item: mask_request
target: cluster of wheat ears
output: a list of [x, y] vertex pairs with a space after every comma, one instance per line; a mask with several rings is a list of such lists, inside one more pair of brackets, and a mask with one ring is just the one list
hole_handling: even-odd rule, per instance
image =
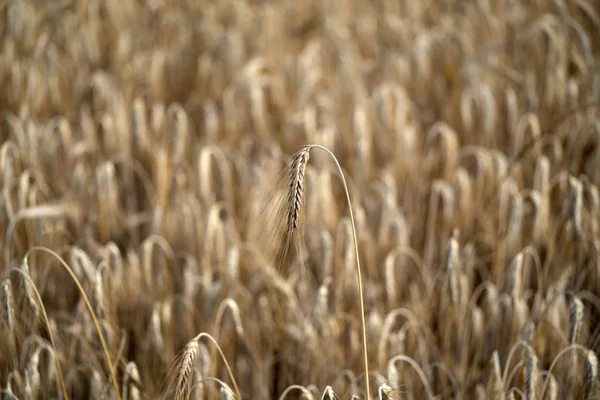
[[275, 2], [263, 0], [7, 0], [0, 2], [0, 112], [0, 397], [7, 399], [91, 398], [258, 399], [600, 399], [597, 355], [600, 350], [600, 8], [599, 0], [439, 0], [316, 0]]

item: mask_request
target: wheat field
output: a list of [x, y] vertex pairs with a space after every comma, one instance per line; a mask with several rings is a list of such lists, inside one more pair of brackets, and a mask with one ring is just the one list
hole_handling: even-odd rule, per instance
[[[597, 356], [600, 349], [600, 15], [599, 0], [370, 0], [311, 0], [299, 1], [235, 0], [5, 0], [0, 2], [0, 256], [0, 395], [4, 399], [428, 399], [600, 399]], [[338, 159], [343, 175], [328, 154], [315, 150], [301, 156], [305, 145], [320, 145]]]

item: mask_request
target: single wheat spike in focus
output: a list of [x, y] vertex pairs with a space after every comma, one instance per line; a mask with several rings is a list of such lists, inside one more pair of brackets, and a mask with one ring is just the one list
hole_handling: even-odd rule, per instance
[[288, 210], [287, 222], [288, 230], [293, 234], [297, 230], [299, 218], [300, 208], [302, 204], [304, 192], [304, 181], [306, 172], [306, 168], [309, 158], [311, 147], [306, 146], [293, 157], [289, 174]]
[[303, 261], [301, 252], [302, 246], [301, 220], [303, 213], [306, 171], [311, 148], [305, 147], [293, 155], [283, 174], [277, 176], [273, 189], [267, 196], [265, 208], [261, 211], [269, 213], [266, 217], [264, 235], [265, 244], [268, 253], [273, 253], [273, 259], [268, 260], [281, 274], [292, 242], [296, 244], [297, 255], [301, 266]]
[[[267, 238], [267, 244], [276, 245], [276, 262], [281, 272], [291, 241], [294, 240], [302, 263], [301, 248], [302, 211], [305, 197], [305, 181], [310, 152], [314, 149], [319, 149], [327, 153], [334, 161], [344, 188], [350, 216], [354, 245], [361, 317], [363, 340], [363, 354], [366, 377], [369, 375], [365, 317], [361, 271], [356, 226], [348, 187], [341, 167], [335, 155], [328, 149], [320, 145], [306, 145], [293, 155], [287, 169], [287, 193], [284, 197], [281, 193], [272, 193], [270, 199], [277, 198], [273, 215], [270, 221], [271, 225], [267, 228], [266, 235], [272, 235]], [[366, 383], [366, 399], [370, 400], [369, 382], [367, 378]]]
[[198, 352], [200, 347], [199, 342], [202, 338], [208, 339], [217, 349], [224, 363], [230, 378], [234, 386], [235, 396], [231, 393], [231, 390], [225, 392], [221, 391], [221, 396], [230, 396], [227, 398], [234, 398], [241, 399], [241, 395], [236, 381], [234, 377], [229, 364], [216, 340], [210, 335], [203, 332], [198, 335], [188, 342], [181, 356], [177, 361], [178, 368], [175, 377], [173, 391], [175, 400], [183, 400], [189, 397], [191, 381]]
[[175, 399], [182, 399], [186, 397], [188, 391], [188, 387], [194, 366], [198, 348], [198, 341], [194, 339], [188, 342], [184, 351], [182, 361], [177, 374], [177, 382], [175, 388]]

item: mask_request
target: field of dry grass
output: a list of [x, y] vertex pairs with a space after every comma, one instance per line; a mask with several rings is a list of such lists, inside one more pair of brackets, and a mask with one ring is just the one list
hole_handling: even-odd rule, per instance
[[[134, 399], [174, 398], [197, 399], [352, 399], [599, 399], [598, 355], [600, 342], [600, 0], [375, 0], [308, 0], [304, 1], [230, 0], [7, 0], [0, 2], [0, 89], [0, 395], [5, 399], [91, 398]], [[353, 220], [333, 158], [315, 149], [308, 159], [291, 163], [303, 180], [288, 183], [290, 159], [306, 144], [324, 145], [339, 159], [352, 201]], [[364, 299], [370, 392], [366, 384], [355, 238], [357, 242]], [[300, 208], [290, 209], [292, 200], [303, 200]]]

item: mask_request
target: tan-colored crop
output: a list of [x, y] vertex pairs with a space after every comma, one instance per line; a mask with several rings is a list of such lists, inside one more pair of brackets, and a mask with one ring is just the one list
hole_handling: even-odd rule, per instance
[[[180, 363], [178, 367], [173, 388], [172, 389], [176, 400], [187, 399], [191, 382], [191, 378], [193, 373], [199, 346], [199, 342], [203, 337], [211, 341], [217, 349], [225, 365], [234, 386], [237, 398], [238, 399], [242, 398], [228, 362], [216, 340], [210, 334], [202, 332], [198, 335], [188, 342], [182, 354]], [[225, 395], [230, 396], [230, 391], [225, 393]], [[220, 394], [224, 395], [223, 390]]]
[[[326, 386], [343, 398], [385, 397], [381, 384], [388, 383], [395, 394], [426, 397], [415, 362], [436, 397], [557, 399], [568, 394], [586, 399], [598, 395], [596, 311], [600, 289], [600, 146], [598, 54], [600, 19], [596, 0], [556, 1], [464, 1], [459, 10], [442, 2], [338, 0], [292, 2], [179, 0], [88, 0], [81, 2], [12, 1], [2, 2], [0, 69], [0, 204], [0, 392], [3, 397], [119, 397], [125, 399], [174, 397], [175, 377], [190, 339], [208, 328], [226, 354], [244, 399], [277, 399], [287, 390], [287, 398], [320, 399]], [[187, 372], [184, 397], [191, 399], [239, 397], [215, 349], [198, 341], [193, 368]], [[329, 158], [303, 145], [310, 142], [333, 150], [348, 183], [343, 187]], [[261, 213], [265, 198], [282, 203]], [[287, 153], [303, 154], [283, 169]], [[371, 355], [361, 375], [365, 348]], [[54, 252], [26, 253], [41, 246]]]
[[[360, 260], [357, 235], [351, 202], [348, 187], [341, 167], [335, 155], [328, 149], [320, 145], [306, 145], [293, 156], [290, 164], [287, 213], [287, 227], [285, 247], [289, 246], [289, 235], [295, 234], [297, 230], [300, 217], [300, 212], [304, 195], [304, 179], [311, 149], [319, 149], [324, 151], [332, 158], [335, 163], [344, 187], [349, 210], [351, 224], [354, 243], [360, 307], [360, 315], [363, 337], [363, 350], [365, 373], [368, 378], [369, 374], [366, 329], [363, 294], [363, 287], [360, 264]], [[365, 379], [367, 400], [370, 400], [369, 379]]]

